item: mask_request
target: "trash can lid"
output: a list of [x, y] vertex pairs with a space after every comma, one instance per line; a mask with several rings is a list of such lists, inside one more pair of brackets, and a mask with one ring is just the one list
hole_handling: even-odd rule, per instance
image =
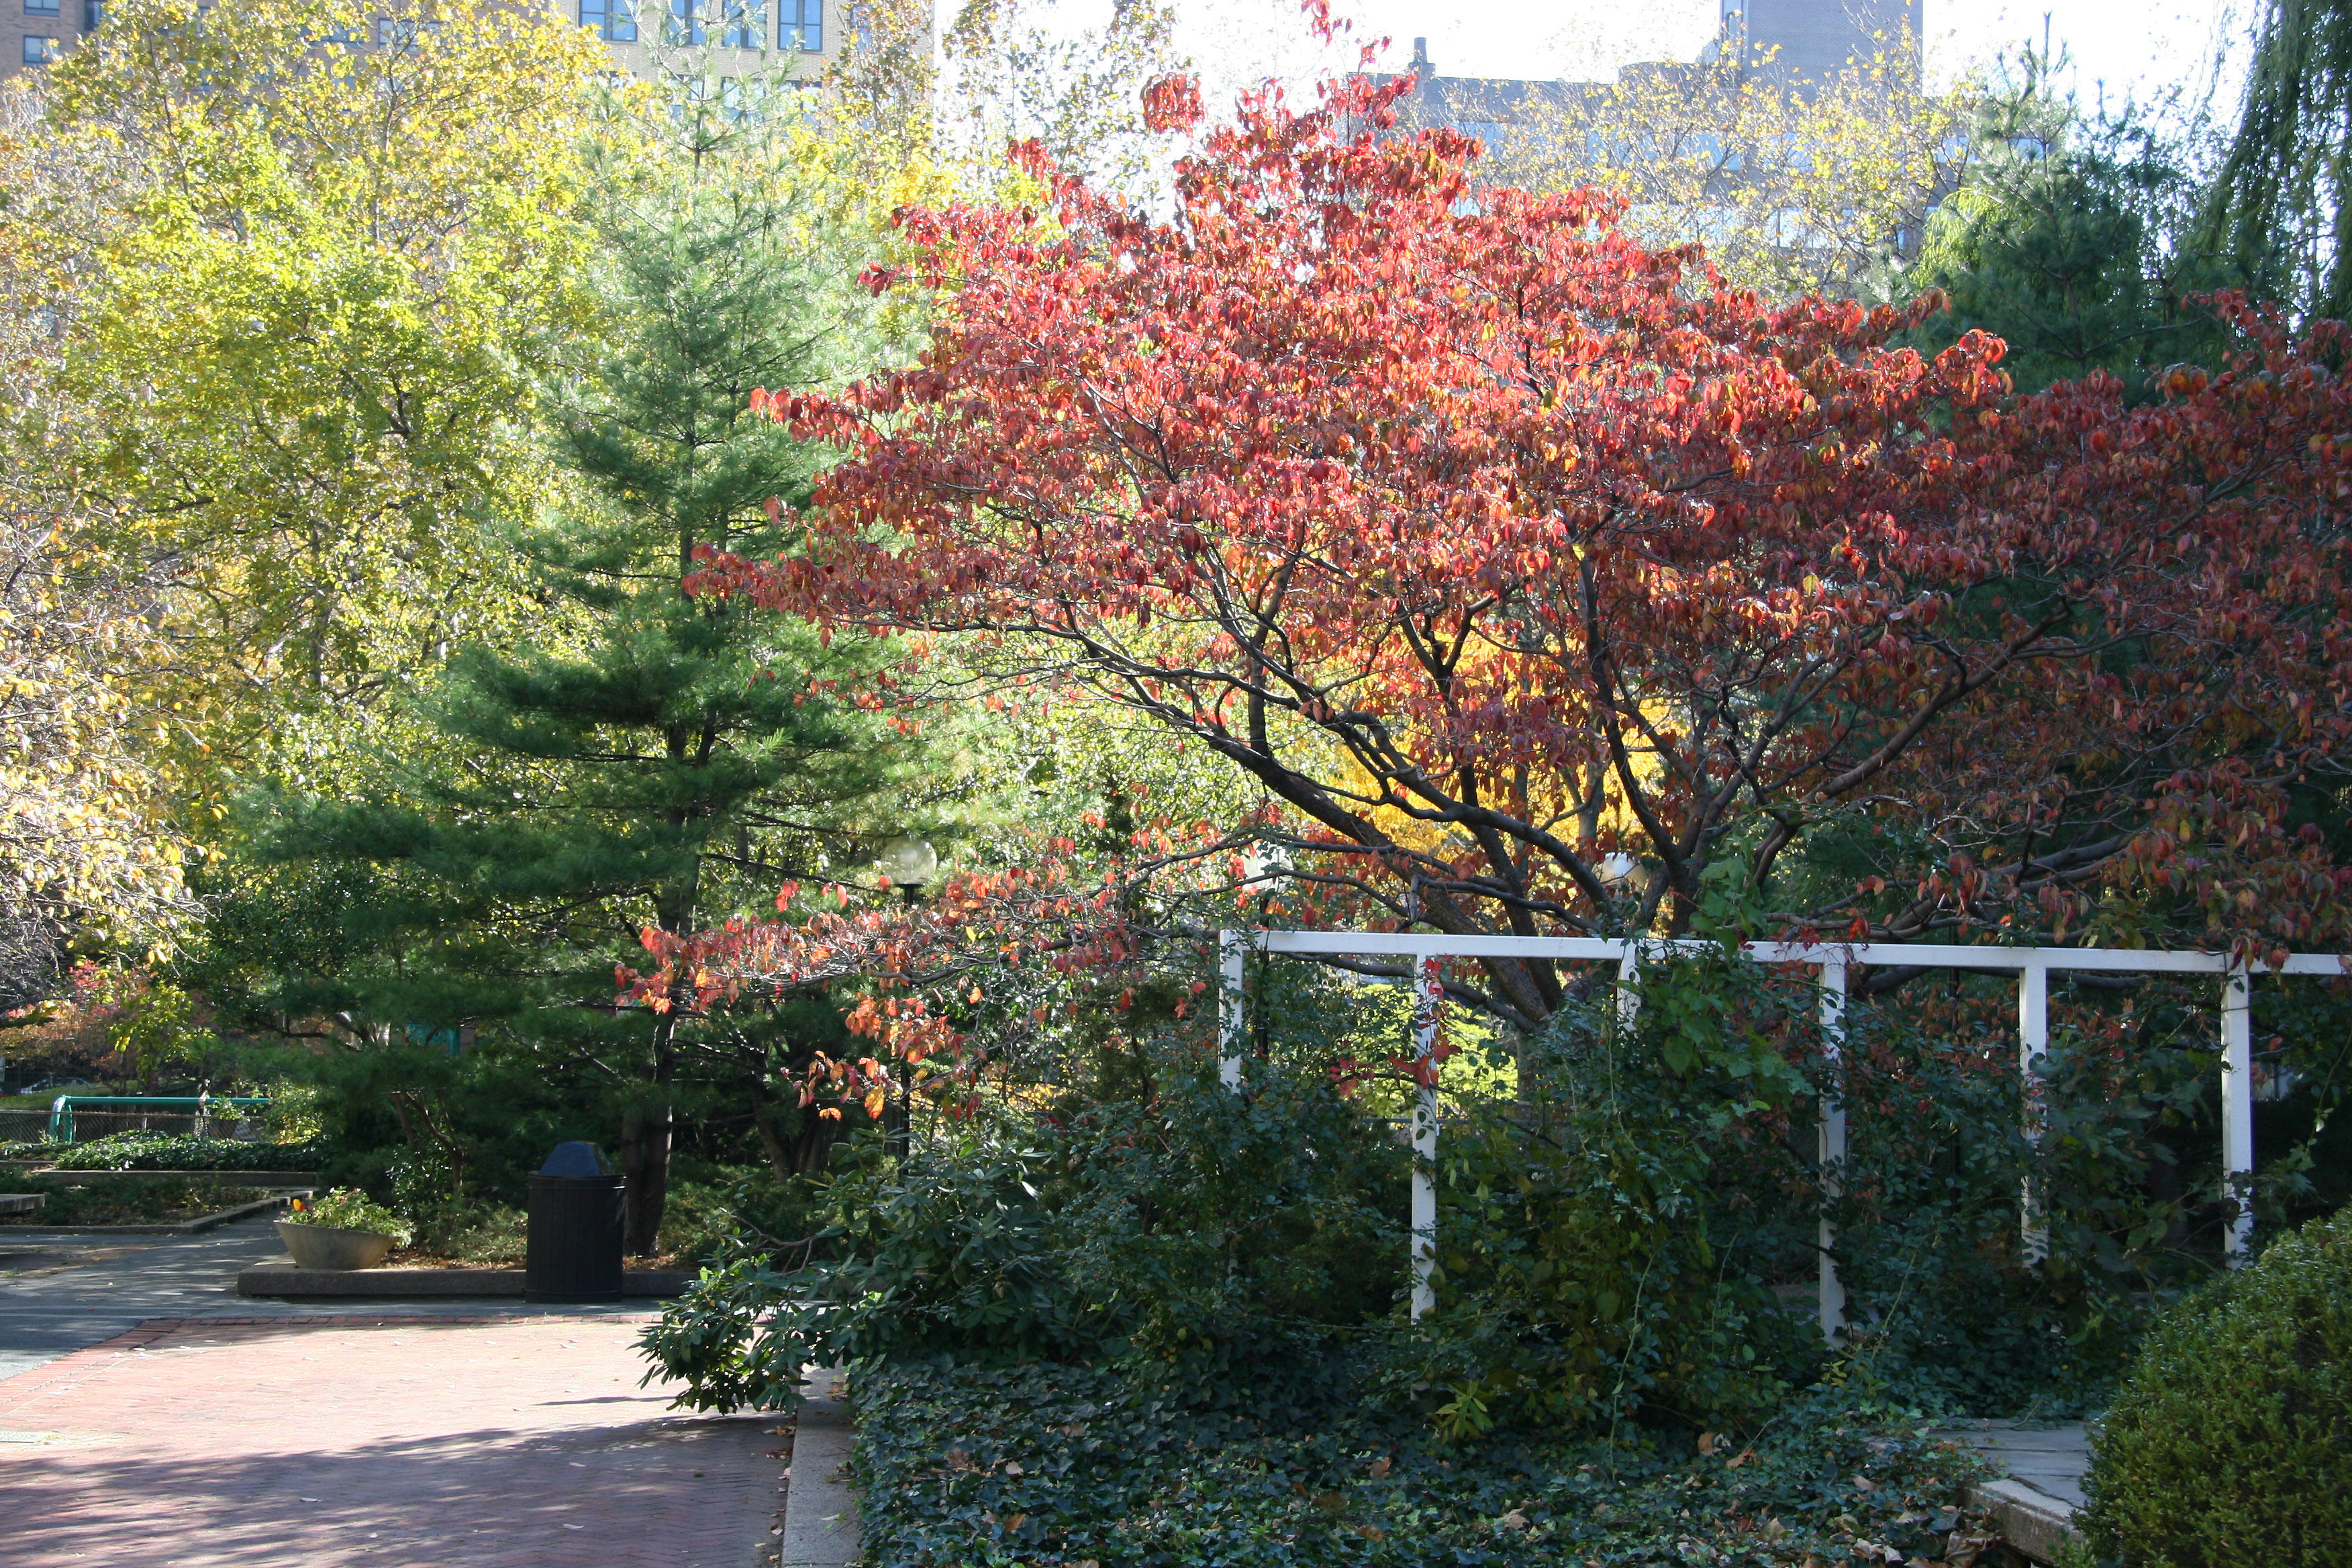
[[585, 1142], [568, 1142], [555, 1146], [539, 1174], [561, 1177], [593, 1177], [610, 1173], [595, 1145]]

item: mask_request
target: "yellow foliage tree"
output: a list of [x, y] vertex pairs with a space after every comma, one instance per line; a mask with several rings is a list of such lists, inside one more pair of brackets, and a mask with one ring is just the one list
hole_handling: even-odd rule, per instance
[[[150, 762], [157, 720], [137, 695], [170, 654], [152, 620], [152, 587], [78, 544], [68, 470], [57, 463], [0, 461], [0, 1012], [42, 999], [58, 984], [69, 939], [92, 933], [134, 953], [167, 947], [191, 909], [182, 877], [183, 844], [171, 826], [165, 789]], [[82, 411], [60, 405], [54, 387], [59, 348], [39, 299], [10, 291], [0, 295], [0, 419], [35, 458], [60, 451]], [[21, 100], [0, 100], [0, 147], [20, 146], [28, 124]], [[16, 275], [0, 270], [0, 289]]]
[[179, 681], [168, 702], [219, 759], [236, 759], [292, 716], [367, 702], [461, 637], [493, 634], [529, 613], [520, 576], [494, 524], [537, 488], [544, 468], [530, 424], [535, 381], [585, 321], [579, 161], [602, 61], [585, 34], [530, 8], [373, 6], [273, 0], [201, 9], [188, 0], [122, 0], [101, 34], [49, 74], [45, 102], [0, 169], [0, 267], [16, 306], [34, 309], [58, 342], [51, 397], [81, 417], [19, 430], [9, 461], [39, 468], [70, 494], [73, 524], [121, 566], [152, 576]]
[[[1975, 152], [1967, 134], [1979, 89], [1973, 77], [1933, 91], [1919, 80], [1916, 44], [1907, 37], [1825, 79], [1809, 79], [1730, 58], [1627, 68], [1614, 83], [1572, 84], [1516, 100], [1476, 124], [1489, 142], [1485, 174], [1490, 181], [1545, 191], [1597, 184], [1629, 202], [1629, 227], [1652, 246], [1701, 242], [1727, 281], [1779, 299], [1808, 294], [1864, 298], [1882, 291], [1884, 269], [1915, 252], [1934, 204], [1965, 181]], [[1475, 103], [1455, 106], [1463, 121], [1481, 113]]]

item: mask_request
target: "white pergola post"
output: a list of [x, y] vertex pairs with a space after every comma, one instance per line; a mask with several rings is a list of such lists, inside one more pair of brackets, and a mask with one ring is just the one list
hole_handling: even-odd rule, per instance
[[[1822, 974], [1825, 1051], [1832, 1058], [1833, 1089], [1841, 1065], [1849, 966], [1889, 964], [2019, 973], [2019, 1039], [2026, 1100], [2025, 1135], [2038, 1146], [2042, 1132], [2039, 1063], [2048, 1047], [2048, 978], [2053, 971], [2116, 973], [2193, 973], [2223, 976], [2224, 1172], [2238, 1210], [2227, 1241], [2232, 1261], [2247, 1257], [2252, 1239], [2252, 1093], [2248, 969], [2216, 952], [2136, 949], [2032, 948], [1861, 942], [1835, 945], [1759, 941], [1742, 944], [1759, 963], [1814, 965]], [[1638, 972], [1644, 945], [1663, 956], [1706, 946], [1697, 941], [1347, 931], [1221, 931], [1221, 1076], [1227, 1086], [1239, 1088], [1246, 1023], [1244, 989], [1246, 953], [1386, 955], [1413, 959], [1416, 1046], [1425, 1056], [1433, 1047], [1440, 958], [1486, 957], [1617, 963], [1617, 1019], [1630, 1028], [1639, 1012]], [[1430, 1267], [1434, 1256], [1434, 1190], [1428, 1177], [1436, 1147], [1434, 1088], [1423, 1089], [1412, 1129], [1416, 1163], [1412, 1236], [1415, 1317], [1428, 1310]], [[1843, 1322], [1845, 1297], [1829, 1252], [1832, 1237], [1823, 1226], [1820, 1315], [1826, 1333]], [[2027, 1260], [2037, 1265], [2048, 1256], [2049, 1237], [2031, 1176], [2023, 1184], [2021, 1227]], [[2337, 954], [2294, 953], [2278, 966], [2254, 965], [2260, 973], [2341, 976], [2352, 970]], [[1819, 1145], [1825, 1163], [1845, 1154], [1843, 1107], [1825, 1095]]]
[[1219, 932], [1220, 969], [1220, 1079], [1227, 1089], [1238, 1089], [1242, 1080], [1244, 1044], [1246, 1036], [1247, 1017], [1244, 995], [1246, 954], [1251, 942], [1246, 931], [1227, 929]]
[[1433, 1057], [1442, 998], [1442, 961], [1433, 955], [1415, 959], [1412, 997], [1412, 1028], [1418, 1082], [1412, 1123], [1412, 1164], [1411, 1195], [1412, 1318], [1418, 1320], [1433, 1309], [1436, 1226], [1435, 1163], [1438, 1142], [1437, 1101]]
[[2222, 1141], [2225, 1192], [2236, 1207], [2225, 1242], [2228, 1261], [2236, 1268], [2249, 1257], [2253, 1226], [2252, 1180], [2253, 1166], [2253, 1140], [2250, 992], [2248, 972], [2241, 965], [2225, 976], [2221, 1014], [2222, 1079]]
[[[1847, 1123], [1842, 1089], [1843, 1024], [1848, 991], [1848, 965], [1841, 960], [1828, 960], [1821, 965], [1821, 1017], [1827, 1076], [1821, 1101], [1818, 1143], [1823, 1198], [1833, 1199], [1843, 1193], [1843, 1165], [1847, 1154]], [[1823, 1338], [1833, 1344], [1845, 1324], [1845, 1296], [1834, 1256], [1835, 1234], [1825, 1207], [1819, 1225], [1819, 1321]]]
[[[2029, 1155], [2039, 1149], [2043, 1131], [2042, 1081], [2037, 1069], [2048, 1047], [2048, 966], [2039, 953], [2031, 953], [2021, 968], [2018, 995], [2023, 1123]], [[2023, 1258], [2029, 1268], [2039, 1268], [2048, 1258], [2049, 1247], [2048, 1226], [2042, 1215], [2033, 1176], [2029, 1170], [2021, 1185], [2021, 1237]]]

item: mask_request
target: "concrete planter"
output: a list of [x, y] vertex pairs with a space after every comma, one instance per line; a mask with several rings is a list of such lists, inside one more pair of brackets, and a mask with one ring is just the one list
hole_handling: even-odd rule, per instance
[[394, 1247], [394, 1238], [376, 1232], [279, 1221], [274, 1226], [299, 1268], [344, 1271], [364, 1269], [382, 1260]]

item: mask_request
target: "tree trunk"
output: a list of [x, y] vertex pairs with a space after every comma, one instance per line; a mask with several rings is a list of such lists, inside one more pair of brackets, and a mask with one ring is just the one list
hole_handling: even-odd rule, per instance
[[800, 1174], [819, 1174], [828, 1167], [831, 1150], [837, 1138], [842, 1122], [824, 1118], [812, 1111], [806, 1115], [793, 1142], [792, 1160], [793, 1169]]
[[623, 1117], [619, 1166], [626, 1180], [625, 1205], [625, 1247], [629, 1256], [641, 1257], [655, 1255], [666, 1209], [667, 1180], [675, 1117], [667, 1091], [675, 1073], [674, 1015], [659, 1015], [654, 1032], [652, 1084], [656, 1102], [629, 1111]]
[[656, 1253], [665, 1211], [673, 1116], [667, 1104], [628, 1113], [623, 1118], [619, 1165], [626, 1180], [625, 1208], [625, 1248], [631, 1257], [645, 1257]]
[[779, 1105], [762, 1079], [755, 1079], [751, 1088], [753, 1127], [774, 1173], [781, 1179], [788, 1179], [794, 1173], [793, 1151], [778, 1125]]

